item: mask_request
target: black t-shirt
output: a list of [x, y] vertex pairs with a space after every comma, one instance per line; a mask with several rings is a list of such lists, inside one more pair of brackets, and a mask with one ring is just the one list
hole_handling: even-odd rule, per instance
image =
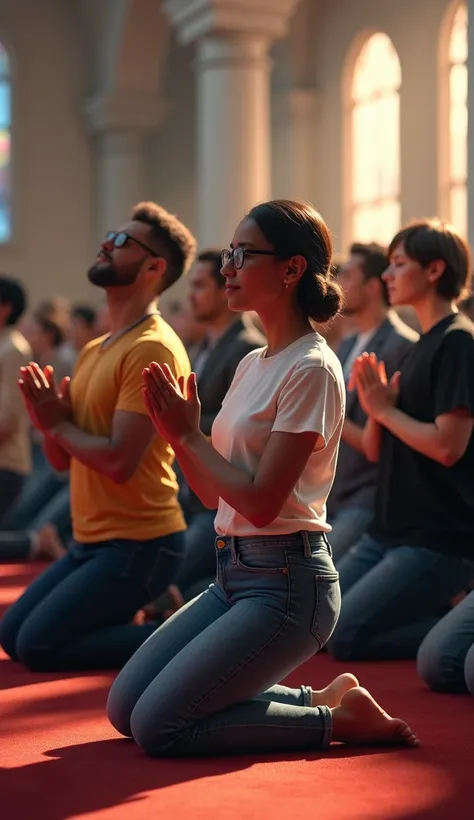
[[[391, 546], [407, 545], [425, 547], [438, 551], [456, 553], [474, 559], [474, 435], [461, 459], [451, 467], [446, 467], [410, 448], [383, 428], [379, 466], [375, 520], [370, 534]], [[412, 418], [422, 422], [433, 423], [438, 416], [462, 409], [466, 410], [474, 416], [474, 325], [465, 315], [458, 313], [445, 318], [424, 334], [410, 352], [403, 365], [397, 407]]]

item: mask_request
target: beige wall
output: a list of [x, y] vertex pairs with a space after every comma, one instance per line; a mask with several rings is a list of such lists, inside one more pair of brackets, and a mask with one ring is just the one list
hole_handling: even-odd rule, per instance
[[442, 22], [450, 4], [448, 0], [384, 0], [359, 0], [349, 3], [344, 0], [332, 0], [327, 4], [315, 34], [314, 49], [316, 55], [315, 80], [320, 93], [320, 105], [317, 129], [316, 183], [314, 193], [314, 200], [327, 219], [335, 235], [338, 249], [342, 251], [351, 239], [343, 223], [344, 149], [343, 92], [346, 73], [366, 35], [381, 30], [390, 36], [398, 52], [402, 67], [401, 118], [401, 132], [402, 222], [416, 216], [433, 215], [438, 209], [438, 48]]
[[86, 291], [84, 272], [90, 258], [92, 168], [90, 146], [80, 114], [80, 103], [84, 96], [86, 68], [78, 29], [68, 3], [63, 0], [4, 0], [0, 10], [0, 36], [11, 52], [13, 64], [14, 218], [14, 234], [10, 245], [0, 247], [0, 270], [24, 280], [33, 300], [57, 290], [73, 298], [82, 297]]
[[[196, 193], [196, 179], [195, 175], [196, 157], [195, 76], [193, 68], [194, 48], [178, 46], [174, 38], [171, 43], [169, 57], [164, 82], [164, 114], [163, 121], [158, 133], [150, 138], [148, 147], [150, 176], [150, 186], [152, 197], [173, 213], [177, 214], [193, 231], [197, 231], [197, 218], [195, 205]], [[186, 283], [182, 281], [177, 283], [163, 298], [163, 304], [182, 295], [186, 289]]]
[[[0, 270], [25, 280], [34, 300], [55, 290], [73, 299], [96, 295], [87, 288], [85, 272], [95, 251], [96, 190], [96, 143], [89, 133], [82, 113], [85, 99], [109, 82], [113, 60], [105, 61], [97, 31], [108, 32], [106, 15], [126, 6], [125, 0], [107, 0], [98, 19], [98, 0], [3, 0], [0, 9], [0, 37], [11, 50], [14, 63], [14, 190], [15, 224], [12, 244], [0, 248]], [[403, 78], [401, 115], [403, 219], [435, 213], [438, 203], [438, 47], [441, 25], [450, 3], [443, 0], [302, 0], [293, 19], [289, 38], [273, 47], [272, 110], [272, 191], [275, 196], [303, 196], [311, 198], [329, 222], [340, 250], [349, 240], [342, 221], [344, 176], [343, 77], [352, 53], [364, 34], [381, 29], [391, 37], [401, 60]], [[151, 83], [148, 71], [144, 84], [162, 113], [159, 127], [145, 139], [145, 178], [143, 196], [155, 198], [196, 229], [196, 140], [194, 48], [179, 46], [173, 34], [165, 55], [165, 71]], [[137, 85], [136, 51], [118, 46], [120, 85], [131, 71]], [[152, 0], [138, 0], [135, 4], [142, 19], [145, 8], [152, 14]], [[184, 292], [183, 283], [170, 296]], [[138, 48], [142, 38], [134, 32]], [[130, 31], [130, 19], [123, 29]]]

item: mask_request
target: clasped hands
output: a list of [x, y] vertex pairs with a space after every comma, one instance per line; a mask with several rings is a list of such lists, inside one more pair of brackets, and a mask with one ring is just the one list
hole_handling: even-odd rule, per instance
[[[147, 408], [156, 430], [170, 443], [178, 443], [188, 436], [198, 432], [200, 428], [200, 403], [198, 395], [195, 374], [191, 374], [186, 380], [182, 376], [177, 380], [168, 366], [153, 362], [143, 372], [143, 381], [142, 388]], [[49, 365], [43, 369], [36, 363], [32, 362], [26, 367], [21, 368], [20, 373], [19, 386], [33, 426], [43, 434], [52, 433], [61, 423], [71, 420], [72, 410], [69, 392], [70, 380], [67, 376], [58, 390], [55, 382], [53, 368]]]
[[199, 432], [200, 426], [201, 405], [198, 394], [195, 374], [191, 373], [187, 380], [183, 377], [176, 378], [167, 364], [162, 365], [152, 362], [143, 372], [143, 380], [142, 389], [146, 405], [151, 419], [157, 432], [172, 445], [182, 444], [185, 439]]
[[60, 424], [71, 419], [72, 410], [69, 392], [70, 382], [69, 376], [64, 378], [59, 389], [55, 383], [53, 367], [48, 366], [43, 369], [36, 363], [32, 362], [27, 366], [20, 369], [19, 386], [32, 424], [38, 431], [45, 434], [50, 433]]
[[378, 361], [375, 354], [364, 353], [355, 360], [348, 386], [349, 390], [357, 389], [358, 399], [363, 410], [368, 416], [381, 423], [395, 406], [399, 390], [399, 384], [400, 372], [398, 371], [388, 380], [385, 368], [384, 362]]

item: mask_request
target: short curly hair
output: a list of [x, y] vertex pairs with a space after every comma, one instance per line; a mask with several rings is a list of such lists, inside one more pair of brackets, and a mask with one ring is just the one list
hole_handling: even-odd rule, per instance
[[172, 285], [185, 273], [189, 270], [195, 258], [197, 246], [196, 239], [188, 228], [176, 217], [154, 202], [148, 201], [139, 203], [133, 208], [131, 216], [132, 220], [146, 224], [150, 227], [150, 239], [163, 256], [167, 263], [167, 270], [160, 287], [160, 294]]

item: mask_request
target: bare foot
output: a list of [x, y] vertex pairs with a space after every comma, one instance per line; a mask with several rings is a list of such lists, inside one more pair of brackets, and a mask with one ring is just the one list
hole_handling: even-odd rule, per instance
[[390, 717], [377, 703], [366, 689], [358, 687], [350, 689], [343, 697], [340, 705], [332, 710], [333, 726], [333, 740], [353, 745], [403, 745], [411, 747], [418, 746], [419, 741], [406, 722], [400, 719]]
[[145, 624], [156, 621], [159, 617], [159, 614], [156, 609], [155, 602], [151, 602], [142, 607], [140, 611], [142, 615], [141, 623]]
[[313, 690], [312, 703], [312, 707], [323, 705], [333, 708], [340, 704], [345, 694], [351, 689], [359, 686], [359, 682], [355, 676], [349, 673], [344, 673], [335, 678], [327, 687], [321, 690]]

